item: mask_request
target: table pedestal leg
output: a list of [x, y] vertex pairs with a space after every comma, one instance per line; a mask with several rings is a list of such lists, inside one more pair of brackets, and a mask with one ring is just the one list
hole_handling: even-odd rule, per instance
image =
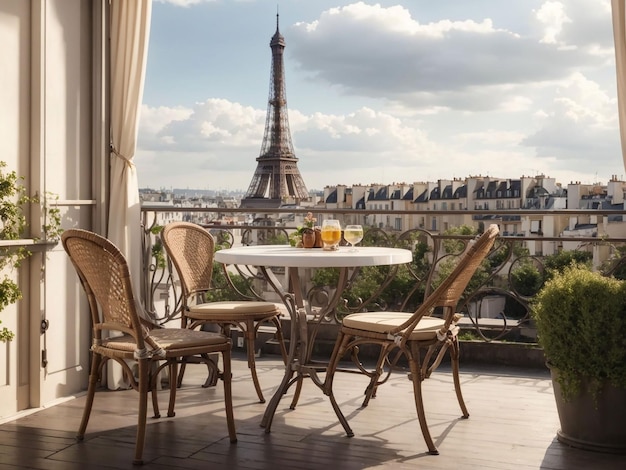
[[[324, 390], [324, 382], [318, 377], [317, 372], [325, 371], [325, 367], [309, 365], [311, 358], [314, 342], [317, 332], [317, 327], [309, 335], [306, 309], [304, 304], [298, 269], [294, 267], [289, 268], [289, 290], [285, 290], [272, 271], [266, 267], [260, 267], [262, 274], [271, 286], [279, 295], [285, 304], [291, 317], [291, 332], [288, 359], [285, 369], [285, 375], [265, 410], [261, 423], [266, 433], [270, 432], [273, 418], [280, 401], [290, 387], [296, 382], [295, 392], [290, 407], [293, 411], [296, 406], [302, 389], [304, 376], [309, 376], [320, 389]], [[328, 312], [334, 310], [348, 281], [348, 269], [342, 268], [339, 275], [338, 285], [333, 296], [323, 312], [321, 312], [318, 322], [322, 321]], [[353, 434], [334, 397], [330, 394], [330, 401], [338, 417], [348, 436], [352, 436]]]
[[[289, 352], [284, 375], [280, 385], [275, 392], [266, 408], [260, 425], [265, 428], [265, 432], [269, 433], [271, 429], [271, 424], [278, 405], [281, 399], [293, 383], [293, 377], [296, 367], [298, 355], [302, 356], [301, 349], [301, 338], [299, 329], [300, 317], [303, 316], [306, 325], [306, 313], [304, 310], [297, 268], [289, 268], [289, 275], [292, 293], [285, 290], [269, 267], [260, 267], [262, 274], [281, 299], [287, 308], [291, 321], [289, 348]], [[297, 377], [299, 382], [296, 391], [298, 395], [301, 388], [301, 377]]]
[[293, 374], [293, 370], [289, 371], [287, 369], [281, 383], [267, 406], [265, 411], [260, 425], [265, 428], [265, 433], [270, 433], [271, 429], [271, 424], [278, 405], [282, 397], [287, 391], [290, 385]]

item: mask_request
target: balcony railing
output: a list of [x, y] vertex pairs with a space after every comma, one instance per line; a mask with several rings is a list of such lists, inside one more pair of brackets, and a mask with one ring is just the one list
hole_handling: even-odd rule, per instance
[[[144, 205], [142, 209], [144, 286], [142, 290], [143, 300], [156, 321], [163, 324], [179, 318], [181, 306], [180, 288], [160, 245], [159, 227], [176, 220], [188, 220], [202, 225], [214, 235], [221, 247], [258, 244], [288, 244], [288, 234], [295, 230], [306, 213], [312, 211], [318, 220], [337, 217], [343, 224], [361, 223], [366, 231], [362, 244], [408, 248], [414, 253], [413, 262], [404, 266], [363, 268], [355, 270], [337, 308], [318, 322], [335, 324], [347, 313], [369, 310], [392, 310], [413, 311], [446, 273], [474, 235], [450, 234], [454, 227], [469, 226], [480, 232], [486, 224], [497, 223], [502, 233], [494, 248], [468, 287], [458, 308], [465, 316], [460, 325], [472, 337], [489, 341], [500, 340], [535, 342], [536, 334], [530, 314], [530, 304], [546, 279], [546, 261], [563, 250], [584, 253], [594, 268], [608, 274], [619, 272], [626, 263], [626, 223], [619, 221], [613, 222], [623, 211], [569, 210], [397, 211], [308, 208], [269, 209], [252, 213], [249, 209], [159, 207]], [[216, 271], [215, 287], [222, 297], [254, 298], [278, 301], [254, 267], [239, 266], [221, 273]], [[325, 311], [325, 304], [332, 296], [336, 274], [332, 268], [312, 272], [306, 279], [306, 298], [312, 312]]]

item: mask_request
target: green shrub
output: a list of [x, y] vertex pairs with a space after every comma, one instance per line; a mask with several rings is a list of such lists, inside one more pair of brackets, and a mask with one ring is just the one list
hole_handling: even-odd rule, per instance
[[581, 265], [587, 268], [591, 268], [592, 258], [592, 253], [583, 251], [573, 250], [563, 250], [554, 254], [546, 256], [543, 261], [546, 271], [546, 275], [549, 279], [551, 277], [556, 273], [561, 272], [568, 267], [574, 265]]
[[549, 279], [534, 300], [532, 307], [532, 315], [537, 324], [538, 342], [543, 347], [548, 363], [559, 371], [559, 379], [564, 399], [570, 399], [580, 391], [581, 377], [589, 381], [591, 393], [596, 396], [605, 380], [617, 387], [626, 387], [626, 282], [600, 275], [580, 266], [571, 266]]
[[512, 289], [520, 295], [527, 297], [535, 295], [540, 289], [543, 282], [543, 276], [537, 267], [532, 262], [526, 261], [519, 263], [514, 270], [511, 271], [510, 280]]

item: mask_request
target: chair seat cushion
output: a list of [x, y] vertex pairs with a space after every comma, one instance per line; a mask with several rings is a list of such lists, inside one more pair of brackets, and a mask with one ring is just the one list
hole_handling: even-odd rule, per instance
[[219, 333], [193, 330], [176, 328], [162, 328], [149, 331], [151, 335], [164, 350], [194, 347], [205, 345], [216, 345], [225, 343], [229, 341], [227, 337]]
[[[383, 311], [378, 312], [364, 312], [347, 315], [343, 320], [343, 325], [348, 328], [383, 334], [400, 325], [409, 319], [414, 314], [405, 312]], [[430, 340], [436, 337], [437, 331], [444, 326], [444, 320], [440, 318], [428, 316], [423, 316], [411, 334], [410, 340]]]
[[281, 313], [275, 304], [271, 302], [253, 301], [221, 301], [219, 302], [209, 302], [202, 304], [190, 306], [187, 315], [189, 318], [200, 319], [212, 316], [218, 316], [222, 319], [240, 319], [244, 317], [248, 318], [251, 317], [261, 319], [268, 318]]
[[[177, 349], [184, 349], [225, 344], [230, 340], [225, 336], [218, 333], [176, 328], [162, 328], [150, 330], [149, 334], [158, 344], [162, 348], [166, 351]], [[129, 335], [106, 338], [101, 343], [99, 347], [118, 351], [131, 352], [136, 350], [137, 346], [133, 337]]]

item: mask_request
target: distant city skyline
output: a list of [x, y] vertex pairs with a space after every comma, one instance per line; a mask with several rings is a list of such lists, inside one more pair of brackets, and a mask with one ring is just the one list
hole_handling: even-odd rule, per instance
[[[286, 41], [285, 62], [289, 120], [300, 171], [309, 189], [321, 189], [325, 186], [424, 181], [479, 175], [506, 178], [544, 174], [565, 185], [572, 181], [607, 182], [613, 174], [624, 180], [618, 128], [613, 41], [609, 0], [571, 0], [567, 2], [532, 0], [488, 0], [432, 2], [427, 0], [362, 2], [284, 0], [280, 2], [280, 29]], [[154, 0], [150, 46], [136, 161], [140, 187], [209, 189], [245, 191], [255, 169], [263, 136], [269, 86], [271, 55], [269, 42], [276, 25], [276, 3], [264, 1]]]

